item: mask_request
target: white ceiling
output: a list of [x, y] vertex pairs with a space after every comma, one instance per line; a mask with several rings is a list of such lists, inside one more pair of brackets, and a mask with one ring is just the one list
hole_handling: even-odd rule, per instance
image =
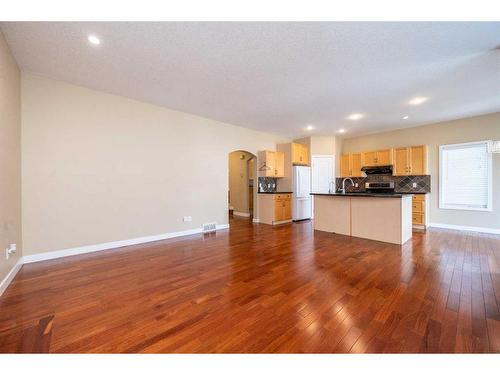
[[[241, 126], [268, 131], [292, 137], [308, 134], [334, 134], [339, 128], [346, 128], [349, 136], [500, 111], [500, 23], [338, 23], [173, 23], [169, 22], [91, 23], [16, 23], [1, 23], [1, 28], [21, 68], [53, 78]], [[429, 101], [419, 106], [408, 106], [407, 101], [415, 96], [427, 96]], [[89, 33], [99, 36], [103, 43], [99, 46], [92, 46], [86, 41]], [[366, 117], [356, 122], [345, 119], [352, 112], [362, 112]], [[311, 133], [304, 130], [308, 123], [316, 127]]]

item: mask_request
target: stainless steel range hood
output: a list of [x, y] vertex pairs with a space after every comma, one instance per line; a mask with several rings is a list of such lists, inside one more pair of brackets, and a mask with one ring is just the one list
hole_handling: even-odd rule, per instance
[[392, 175], [393, 173], [393, 166], [391, 165], [387, 165], [385, 166], [366, 166], [361, 168], [361, 171], [365, 172], [367, 176], [368, 175]]

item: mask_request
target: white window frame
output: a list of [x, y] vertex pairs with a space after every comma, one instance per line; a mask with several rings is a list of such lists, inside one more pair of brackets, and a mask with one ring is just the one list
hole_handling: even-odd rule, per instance
[[470, 211], [492, 211], [493, 204], [492, 203], [492, 186], [493, 182], [492, 173], [492, 153], [488, 152], [487, 164], [488, 172], [488, 198], [487, 207], [483, 208], [477, 207], [465, 207], [460, 205], [446, 204], [443, 203], [443, 177], [444, 173], [443, 158], [443, 151], [448, 148], [464, 146], [480, 145], [484, 145], [488, 146], [489, 141], [479, 141], [475, 142], [441, 145], [440, 144], [439, 151], [439, 208], [442, 209], [463, 210]]

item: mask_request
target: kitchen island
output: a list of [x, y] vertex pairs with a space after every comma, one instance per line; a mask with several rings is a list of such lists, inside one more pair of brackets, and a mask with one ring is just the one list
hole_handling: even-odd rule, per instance
[[374, 240], [397, 244], [405, 244], [412, 236], [412, 195], [408, 194], [344, 193], [311, 193], [314, 197], [314, 229], [316, 230], [340, 234]]

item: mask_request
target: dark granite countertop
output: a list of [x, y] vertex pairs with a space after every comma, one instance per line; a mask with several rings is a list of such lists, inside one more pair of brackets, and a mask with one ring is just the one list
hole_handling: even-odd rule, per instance
[[398, 193], [391, 193], [387, 194], [375, 193], [368, 193], [363, 192], [359, 193], [311, 193], [311, 195], [328, 196], [354, 197], [367, 197], [388, 198], [401, 198], [412, 194]]
[[291, 194], [294, 193], [289, 191], [285, 191], [283, 192], [284, 191], [268, 192], [263, 192], [259, 191], [258, 194]]

